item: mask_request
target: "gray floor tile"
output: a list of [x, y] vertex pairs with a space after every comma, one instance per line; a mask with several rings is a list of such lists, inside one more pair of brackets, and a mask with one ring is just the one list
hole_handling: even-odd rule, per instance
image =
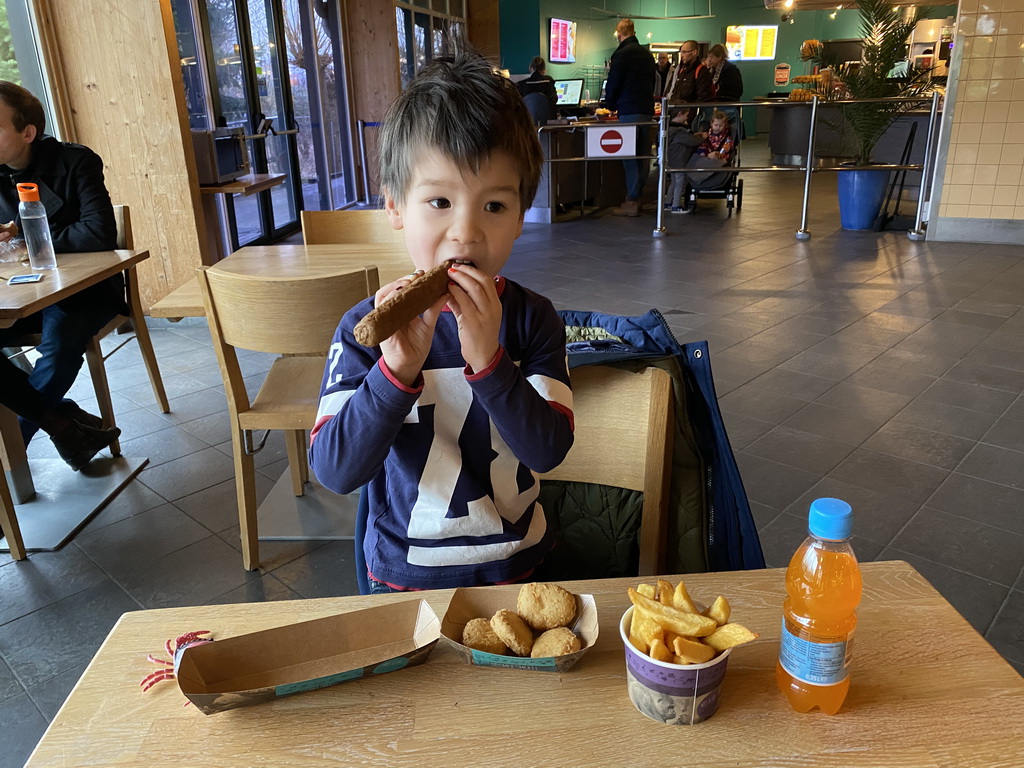
[[146, 608], [158, 608], [203, 604], [261, 577], [259, 573], [244, 570], [240, 555], [220, 538], [211, 535], [202, 540], [154, 560], [145, 568], [137, 568], [123, 578], [122, 585], [125, 591]]
[[855, 381], [856, 373], [848, 379], [839, 383], [815, 400], [816, 404], [829, 406], [852, 412], [881, 424], [901, 411], [911, 400], [910, 396], [858, 385]]
[[720, 407], [724, 410], [777, 424], [799, 411], [807, 405], [807, 401], [763, 389], [752, 381], [720, 398]]
[[209, 536], [210, 532], [171, 504], [164, 504], [158, 507], [97, 530], [79, 534], [73, 543], [106, 572], [122, 584], [139, 571], [151, 571], [159, 559]]
[[1024, 665], [1024, 592], [1012, 589], [985, 637], [1003, 656], [1017, 665], [1020, 671], [1020, 665]]
[[103, 582], [9, 623], [0, 626], [0, 655], [25, 686], [30, 687], [46, 681], [57, 675], [85, 664], [94, 654], [99, 645], [122, 614], [128, 611], [138, 610], [140, 606], [112, 581], [108, 579]]
[[993, 414], [976, 411], [922, 398], [917, 398], [894, 416], [892, 423], [904, 423], [948, 435], [976, 441], [986, 433], [997, 417]]
[[47, 722], [26, 692], [5, 701], [0, 710], [0, 732], [3, 736], [3, 748], [0, 752], [0, 768], [22, 768], [46, 729]]
[[82, 664], [55, 676], [28, 689], [28, 693], [45, 718], [49, 721], [53, 719], [80, 678], [88, 665]]
[[886, 422], [875, 418], [868, 418], [858, 413], [815, 403], [811, 403], [790, 418], [783, 422], [784, 426], [808, 432], [849, 444], [860, 445]]
[[27, 559], [5, 565], [0, 568], [0, 625], [4, 625], [70, 596], [107, 581], [107, 577], [100, 568], [74, 546], [66, 546], [60, 551], [31, 553]]
[[232, 458], [212, 447], [166, 463], [151, 469], [146, 469], [138, 476], [138, 480], [168, 500], [174, 501], [214, 485], [234, 476]]
[[856, 446], [839, 442], [826, 437], [782, 426], [778, 426], [743, 449], [747, 453], [820, 475], [826, 474], [855, 449]]
[[957, 382], [950, 379], [940, 378], [920, 395], [924, 399], [964, 408], [1000, 415], [1008, 408], [1015, 398], [1013, 393], [962, 382]]
[[1007, 587], [954, 568], [894, 547], [887, 547], [881, 554], [881, 559], [904, 560], [918, 570], [969, 623], [982, 635], [986, 632], [1009, 591]]
[[1020, 452], [1024, 452], [1024, 420], [1012, 419], [1004, 416], [998, 419], [984, 436], [982, 442], [1000, 447], [1014, 450]]
[[738, 452], [736, 457], [749, 499], [777, 509], [784, 509], [797, 498], [814, 485], [819, 476], [813, 473], [791, 467], [744, 452]]
[[954, 472], [948, 476], [928, 501], [928, 506], [943, 510], [949, 513], [1017, 533], [1024, 534], [1024, 490]]
[[945, 470], [863, 448], [859, 448], [829, 473], [829, 477], [854, 485], [916, 503], [923, 503], [934, 491], [949, 473]]
[[852, 374], [846, 382], [853, 385], [911, 397], [916, 397], [935, 382], [934, 377], [924, 375], [897, 362], [882, 362], [876, 359]]
[[353, 552], [353, 543], [349, 541], [332, 541], [314, 551], [307, 556], [282, 566], [274, 571], [273, 575], [288, 587], [306, 598], [313, 598], [339, 596], [358, 594]]
[[208, 601], [208, 604], [225, 604], [264, 602], [302, 599], [301, 595], [286, 586], [272, 574], [267, 573], [254, 580], [248, 581], [243, 585], [216, 597]]
[[[232, 478], [193, 494], [175, 500], [174, 505], [212, 532], [218, 533], [239, 524], [235, 479]], [[256, 494], [257, 504], [261, 504], [274, 485], [273, 481], [257, 472], [256, 477]]]
[[973, 362], [962, 361], [944, 374], [943, 378], [964, 383], [977, 385], [1019, 394], [1024, 390], [1024, 371], [1019, 371]]
[[864, 448], [884, 453], [947, 470], [953, 470], [975, 445], [973, 441], [939, 433], [901, 422], [891, 422], [881, 428], [863, 444]]
[[779, 368], [774, 368], [756, 379], [756, 386], [772, 391], [783, 393], [788, 397], [801, 399], [809, 402], [814, 401], [836, 386], [833, 380], [803, 373]]
[[774, 425], [771, 423], [739, 414], [722, 411], [723, 419], [724, 419], [730, 442], [734, 452], [741, 450], [754, 441], [773, 429]]
[[891, 542], [891, 546], [1008, 587], [1014, 584], [1024, 564], [1024, 536], [943, 512], [923, 507]]
[[1024, 488], [1024, 453], [991, 445], [979, 444], [968, 454], [957, 470], [968, 475], [1017, 488]]
[[209, 447], [206, 443], [181, 429], [169, 426], [164, 422], [164, 429], [139, 437], [121, 440], [122, 453], [128, 456], [147, 457], [149, 461], [147, 468], [152, 468]]
[[84, 532], [91, 532], [166, 503], [164, 499], [140, 482], [132, 481], [98, 513], [85, 525]]
[[839, 498], [852, 506], [854, 517], [854, 534], [885, 544], [895, 536], [919, 509], [918, 504], [837, 480], [831, 477], [825, 477], [784, 511], [806, 519], [812, 500], [824, 497]]
[[216, 413], [187, 422], [181, 423], [180, 428], [211, 446], [215, 446], [231, 440], [231, 421], [226, 411], [222, 413]]
[[16, 695], [24, 693], [24, 689], [18, 681], [11, 670], [4, 661], [0, 658], [0, 703]]

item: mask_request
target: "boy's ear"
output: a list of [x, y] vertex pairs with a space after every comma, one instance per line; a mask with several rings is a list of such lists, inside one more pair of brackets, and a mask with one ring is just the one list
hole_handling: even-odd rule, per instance
[[389, 192], [384, 191], [384, 209], [390, 224], [394, 230], [402, 230], [404, 226], [401, 213], [399, 209], [398, 203], [395, 199]]

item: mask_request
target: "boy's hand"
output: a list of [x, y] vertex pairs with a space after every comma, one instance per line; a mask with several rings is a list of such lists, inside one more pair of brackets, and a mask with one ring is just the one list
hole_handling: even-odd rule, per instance
[[473, 266], [458, 264], [448, 271], [450, 279], [448, 305], [457, 320], [463, 358], [474, 372], [479, 372], [489, 365], [498, 351], [498, 339], [502, 315], [502, 309], [493, 278]]
[[[440, 313], [449, 297], [443, 296], [421, 316], [415, 318], [406, 326], [398, 331], [380, 344], [383, 358], [389, 370], [404, 385], [411, 387], [420, 373], [425, 360], [430, 350], [435, 326]], [[399, 279], [382, 287], [376, 292], [374, 304], [376, 308], [391, 299], [400, 291], [410, 284], [413, 278], [422, 273], [421, 269], [416, 273]]]

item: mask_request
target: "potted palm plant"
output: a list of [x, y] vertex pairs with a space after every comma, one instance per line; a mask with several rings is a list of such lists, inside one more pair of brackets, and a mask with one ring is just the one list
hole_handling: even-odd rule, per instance
[[[831, 100], [850, 100], [918, 97], [929, 87], [929, 70], [907, 65], [907, 40], [926, 11], [920, 8], [905, 16], [902, 9], [892, 5], [892, 0], [858, 0], [863, 51], [861, 62], [838, 62], [828, 56], [818, 41], [808, 41], [802, 49], [802, 58], [831, 71], [831, 87], [820, 89], [819, 95]], [[916, 105], [905, 100], [863, 103], [837, 104], [841, 117], [838, 129], [848, 137], [854, 166], [872, 165], [872, 153], [877, 143], [899, 116]], [[888, 178], [888, 171], [853, 170], [840, 172], [838, 180], [841, 221], [844, 229], [871, 229], [881, 207]]]

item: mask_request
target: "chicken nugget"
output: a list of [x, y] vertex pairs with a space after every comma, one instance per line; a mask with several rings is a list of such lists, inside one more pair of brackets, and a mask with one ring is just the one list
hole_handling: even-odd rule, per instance
[[11, 238], [18, 237], [19, 231], [17, 224], [13, 220], [9, 222], [4, 224], [0, 224], [0, 231], [10, 234]]
[[473, 649], [492, 654], [503, 655], [508, 652], [508, 648], [494, 632], [488, 620], [484, 618], [476, 618], [467, 623], [464, 629], [462, 637], [462, 644]]
[[565, 627], [560, 627], [546, 631], [535, 640], [531, 653], [531, 657], [538, 658], [556, 657], [579, 651], [581, 647], [581, 641], [572, 631]]
[[533, 634], [529, 627], [517, 613], [507, 609], [499, 609], [490, 620], [490, 625], [494, 632], [501, 641], [518, 656], [529, 656], [533, 645]]
[[562, 627], [572, 622], [576, 613], [576, 601], [574, 595], [556, 584], [541, 583], [528, 583], [521, 588], [517, 601], [517, 611], [532, 628], [541, 631]]

